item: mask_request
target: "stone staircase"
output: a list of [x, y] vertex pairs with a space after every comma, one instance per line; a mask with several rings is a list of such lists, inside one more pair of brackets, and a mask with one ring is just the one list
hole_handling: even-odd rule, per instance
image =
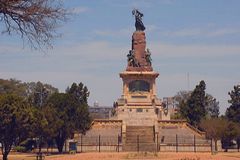
[[125, 143], [123, 146], [123, 150], [126, 151], [147, 151], [154, 152], [156, 149], [156, 145], [154, 141], [154, 130], [153, 126], [127, 126], [126, 129], [126, 136]]

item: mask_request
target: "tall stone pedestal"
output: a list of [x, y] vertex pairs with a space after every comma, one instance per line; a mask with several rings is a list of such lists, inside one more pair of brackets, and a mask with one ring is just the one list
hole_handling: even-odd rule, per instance
[[120, 73], [120, 77], [122, 78], [123, 82], [123, 92], [121, 97], [117, 101], [117, 119], [122, 120], [128, 126], [142, 126], [140, 125], [149, 126], [154, 126], [155, 121], [161, 120], [165, 120], [170, 119], [169, 115], [165, 114], [163, 109], [161, 99], [157, 98], [156, 85], [155, 81], [159, 74], [159, 73], [153, 71], [151, 64], [151, 54], [149, 50], [150, 49], [146, 49], [146, 39], [144, 31], [135, 31], [132, 36], [132, 47], [128, 55], [128, 64], [125, 72]]

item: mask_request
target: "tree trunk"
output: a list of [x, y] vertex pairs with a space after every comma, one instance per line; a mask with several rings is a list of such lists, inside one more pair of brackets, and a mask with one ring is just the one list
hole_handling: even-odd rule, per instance
[[2, 146], [2, 150], [3, 160], [7, 160], [8, 159], [8, 155], [11, 149], [12, 145], [11, 144], [9, 145], [8, 143], [4, 143], [3, 141]]
[[65, 132], [64, 131], [60, 131], [57, 136], [56, 138], [55, 136], [55, 139], [59, 153], [62, 153], [63, 151], [64, 143], [67, 138], [67, 136]]
[[40, 137], [39, 140], [39, 144], [38, 149], [39, 149], [38, 153], [40, 154], [41, 153], [42, 145], [42, 137]]
[[215, 151], [217, 152], [218, 151], [217, 140], [216, 139], [214, 140], [215, 144]]
[[62, 153], [64, 145], [65, 138], [60, 137], [62, 138], [58, 137], [56, 138], [56, 142], [59, 153]]
[[39, 149], [38, 153], [41, 153], [41, 148], [42, 148], [40, 143], [39, 145]]
[[47, 156], [49, 153], [48, 154], [49, 151], [49, 146], [47, 142]]
[[8, 158], [8, 153], [6, 154], [7, 153], [3, 153], [3, 160], [7, 160]]

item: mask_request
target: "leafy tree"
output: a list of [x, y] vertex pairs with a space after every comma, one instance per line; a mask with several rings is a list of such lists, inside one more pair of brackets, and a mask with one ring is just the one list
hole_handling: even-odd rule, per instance
[[11, 94], [1, 94], [0, 97], [0, 143], [2, 144], [2, 148], [3, 160], [7, 160], [7, 157], [10, 151], [13, 144], [16, 144], [27, 137], [28, 133], [29, 133], [32, 122], [31, 108], [29, 104], [21, 97]]
[[4, 79], [0, 79], [0, 94], [15, 94], [21, 96], [27, 96], [26, 87], [26, 85], [19, 80], [13, 79], [6, 80]]
[[29, 99], [33, 105], [37, 107], [41, 107], [45, 105], [46, 105], [48, 99], [51, 95], [52, 94], [59, 91], [58, 90], [58, 89], [54, 87], [49, 84], [44, 84], [38, 81], [37, 83], [33, 82], [27, 83], [29, 98]]
[[230, 120], [234, 122], [240, 123], [240, 85], [236, 85], [232, 91], [227, 94], [229, 94], [231, 98], [228, 102], [231, 104], [229, 108], [227, 108], [226, 115], [226, 117]]
[[48, 136], [46, 132], [46, 130], [48, 127], [48, 122], [46, 118], [45, 117], [44, 112], [42, 112], [39, 108], [35, 108], [34, 106], [33, 112], [33, 116], [34, 118], [32, 128], [32, 135], [34, 138], [38, 138], [37, 144], [39, 149], [39, 154], [41, 151], [41, 150], [45, 135], [46, 136]]
[[55, 120], [54, 110], [49, 107], [51, 106], [47, 105], [47, 103], [48, 98], [54, 93], [59, 91], [58, 90], [52, 86], [48, 84], [44, 84], [40, 82], [34, 83], [36, 82], [31, 82], [26, 84], [28, 88], [29, 100], [34, 107], [34, 113], [33, 111], [34, 117], [34, 123], [32, 127], [33, 135], [36, 138], [38, 138], [38, 143], [39, 154], [41, 151], [42, 145], [46, 142], [50, 140], [54, 137], [56, 131], [53, 129], [57, 128], [52, 126], [53, 125], [58, 125], [54, 123], [50, 123], [50, 122]]
[[[205, 101], [205, 106], [208, 118], [209, 117], [218, 117], [219, 115], [219, 102], [211, 95], [207, 93], [206, 92]], [[183, 109], [186, 108], [187, 102], [190, 98], [192, 93], [192, 91], [179, 91], [174, 97], [175, 105], [178, 110], [181, 108]], [[181, 114], [181, 112], [178, 112], [174, 117], [180, 118], [184, 118]]]
[[215, 99], [217, 98], [215, 98], [211, 95], [210, 94], [206, 94], [206, 108], [207, 116], [210, 117], [218, 117], [219, 115], [219, 102]]
[[228, 151], [228, 147], [232, 145], [232, 141], [233, 139], [237, 139], [237, 138], [240, 134], [240, 128], [239, 124], [235, 123], [236, 122], [229, 121], [226, 129], [222, 138], [222, 147], [226, 150], [224, 151]]
[[57, 132], [55, 138], [56, 143], [59, 151], [61, 153], [63, 149], [64, 141], [65, 143], [66, 139], [71, 137], [75, 131], [78, 131], [84, 133], [87, 129], [88, 131], [91, 122], [88, 110], [87, 105], [79, 103], [76, 98], [73, 95], [65, 93], [54, 93], [50, 98], [48, 104], [49, 105], [55, 110], [56, 116], [57, 117], [55, 121], [50, 123], [56, 123], [60, 125], [55, 127]]
[[3, 79], [0, 79], [0, 94], [4, 94], [8, 93], [15, 94], [19, 96], [26, 98], [24, 99], [29, 99], [33, 105], [38, 106], [39, 106], [41, 101], [40, 98], [41, 96], [39, 95], [42, 95], [42, 99], [43, 103], [44, 104], [49, 96], [54, 93], [59, 91], [57, 90], [59, 89], [55, 88], [49, 84], [44, 84], [40, 82], [29, 82], [27, 83], [19, 81], [21, 80], [11, 79], [7, 80]]
[[186, 103], [184, 101], [181, 105], [180, 108], [180, 112], [183, 117], [192, 125], [196, 127], [200, 122], [200, 120], [206, 116], [206, 110], [205, 106], [206, 106], [205, 92], [206, 86], [204, 81], [202, 80], [196, 87], [191, 94], [190, 98], [188, 99]]
[[86, 86], [84, 86], [84, 84], [80, 82], [78, 85], [75, 83], [72, 84], [70, 88], [69, 87], [66, 89], [66, 93], [73, 95], [78, 102], [79, 100], [79, 103], [83, 104], [87, 104], [87, 100], [88, 98], [90, 93], [89, 92]]
[[215, 143], [215, 151], [217, 151], [218, 150], [217, 145], [217, 141], [222, 139], [225, 135], [227, 133], [225, 133], [228, 128], [229, 123], [228, 120], [227, 120], [223, 118], [219, 118], [215, 117], [214, 118], [208, 119], [202, 119], [200, 123], [200, 128], [204, 130], [206, 132], [207, 138], [213, 139]]
[[39, 154], [41, 151], [42, 145], [46, 142], [48, 142], [52, 140], [56, 136], [57, 130], [61, 124], [55, 123], [53, 122], [58, 122], [57, 112], [56, 111], [52, 106], [48, 105], [45, 105], [40, 108], [33, 107], [33, 124], [31, 127], [32, 131], [32, 135], [34, 138], [38, 138], [38, 144]]
[[176, 104], [175, 103], [176, 107], [180, 107], [178, 106], [182, 103], [186, 103], [189, 98], [190, 98], [192, 91], [179, 91], [174, 97], [174, 102], [175, 100]]
[[179, 91], [174, 97], [174, 102], [175, 108], [179, 111], [170, 117], [172, 118], [170, 119], [183, 119], [184, 117], [181, 113], [184, 111], [180, 112], [180, 109], [186, 108], [185, 107], [187, 104], [187, 102], [191, 95], [191, 91]]
[[[238, 124], [240, 127], [240, 85], [236, 85], [232, 91], [228, 93], [231, 98], [228, 102], [231, 104], [229, 108], [227, 108], [226, 112], [226, 116], [229, 120], [234, 122]], [[240, 133], [238, 133], [238, 134], [235, 138], [237, 142], [238, 148], [239, 150], [240, 146]], [[230, 138], [227, 139], [230, 139], [233, 137], [231, 135]]]
[[6, 29], [4, 31], [5, 33], [12, 34], [16, 33], [20, 35], [23, 40], [25, 39], [29, 42], [32, 47], [37, 48], [44, 46], [51, 46], [51, 40], [56, 37], [55, 30], [59, 23], [65, 21], [66, 17], [66, 12], [63, 7], [59, 0], [33, 0], [29, 1], [25, 0], [0, 0], [0, 22], [2, 22]]

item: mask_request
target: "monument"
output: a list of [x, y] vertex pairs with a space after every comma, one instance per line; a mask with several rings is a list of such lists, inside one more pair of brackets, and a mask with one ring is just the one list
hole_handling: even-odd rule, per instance
[[[122, 95], [114, 104], [115, 114], [109, 119], [95, 119], [92, 124], [91, 128], [85, 135], [75, 134], [75, 138], [78, 143], [78, 150], [83, 151], [105, 150], [110, 151], [161, 151], [173, 151], [178, 150], [178, 146], [182, 145], [182, 150], [187, 151], [193, 150], [193, 143], [196, 150], [196, 142], [200, 143], [199, 145], [203, 151], [209, 150], [209, 144], [207, 141], [205, 144], [205, 133], [198, 130], [183, 120], [170, 120], [170, 115], [167, 108], [157, 96], [156, 78], [158, 78], [159, 74], [153, 70], [150, 49], [146, 48], [147, 44], [146, 42], [145, 27], [142, 21], [143, 14], [135, 9], [131, 12], [135, 17], [135, 30], [132, 35], [131, 48], [127, 56], [127, 66], [125, 70], [119, 74], [123, 82]], [[205, 146], [208, 147], [206, 150]]]
[[159, 75], [159, 73], [153, 71], [152, 64], [151, 54], [150, 50], [146, 46], [146, 37], [144, 32], [145, 28], [142, 20], [143, 14], [136, 9], [132, 12], [135, 17], [135, 26], [136, 30], [132, 36], [132, 46], [127, 56], [127, 67], [125, 71], [119, 74], [123, 81], [123, 92], [121, 98], [118, 99], [116, 105], [117, 119], [122, 120], [125, 125], [130, 126], [144, 125], [147, 126], [154, 126], [157, 120], [170, 120], [170, 117], [165, 108], [163, 108], [161, 100], [157, 97], [156, 84], [155, 80]]

